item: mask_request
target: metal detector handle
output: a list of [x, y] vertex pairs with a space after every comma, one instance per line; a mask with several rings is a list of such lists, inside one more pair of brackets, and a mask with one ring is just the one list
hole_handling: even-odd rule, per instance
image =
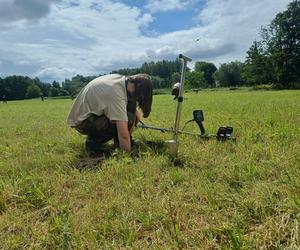
[[178, 138], [179, 132], [178, 134], [179, 128], [180, 117], [182, 105], [183, 99], [184, 86], [185, 72], [187, 64], [188, 61], [192, 61], [192, 59], [182, 54], [180, 54], [179, 57], [182, 61], [181, 74], [180, 86], [179, 91], [178, 102], [176, 116], [175, 124], [174, 128], [175, 132], [175, 139], [176, 143], [178, 142]]
[[194, 110], [193, 113], [193, 118], [194, 116], [193, 122], [194, 120], [197, 124], [200, 130], [200, 134], [203, 135], [205, 135], [205, 130], [204, 126], [202, 122], [204, 121], [204, 115], [202, 110]]
[[205, 135], [206, 131], [205, 133], [205, 129], [204, 126], [201, 121], [194, 120], [197, 124], [199, 127], [201, 134], [201, 135]]
[[184, 60], [188, 62], [192, 61], [192, 59], [182, 54], [181, 55], [180, 53], [179, 58]]

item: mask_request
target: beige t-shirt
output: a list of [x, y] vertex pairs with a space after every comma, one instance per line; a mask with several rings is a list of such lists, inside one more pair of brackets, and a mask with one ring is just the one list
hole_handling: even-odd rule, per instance
[[124, 121], [128, 121], [127, 113], [126, 109], [127, 103], [127, 94], [125, 82], [125, 76], [117, 74], [111, 74], [109, 75], [102, 76], [93, 80], [84, 87], [78, 95], [72, 107], [68, 117], [67, 122], [69, 126], [74, 127], [80, 124], [84, 120], [88, 118], [92, 113], [99, 116], [104, 114], [107, 117], [112, 121], [117, 120]]

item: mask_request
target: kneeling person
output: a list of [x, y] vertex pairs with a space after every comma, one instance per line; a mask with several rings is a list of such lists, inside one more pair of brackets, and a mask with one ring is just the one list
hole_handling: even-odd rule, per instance
[[119, 74], [111, 74], [96, 78], [85, 86], [78, 95], [72, 107], [67, 120], [68, 125], [75, 129], [82, 134], [88, 135], [85, 143], [88, 154], [96, 154], [101, 148], [101, 144], [105, 143], [112, 139], [118, 142], [120, 148], [128, 152], [131, 150], [131, 134], [133, 127], [139, 120], [140, 114], [136, 109], [137, 105], [142, 111], [144, 117], [148, 117], [151, 111], [152, 99], [152, 86], [150, 78], [147, 74], [138, 74], [127, 77]]

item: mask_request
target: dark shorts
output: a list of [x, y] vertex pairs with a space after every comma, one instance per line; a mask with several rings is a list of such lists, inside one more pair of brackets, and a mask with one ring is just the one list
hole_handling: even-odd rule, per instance
[[[87, 135], [87, 142], [92, 141], [101, 144], [113, 139], [117, 142], [118, 140], [118, 135], [117, 130], [116, 123], [111, 122], [105, 115], [98, 116], [94, 114], [92, 114], [85, 120], [75, 127], [76, 130], [82, 134]], [[127, 108], [126, 106], [127, 111], [128, 123], [128, 131], [132, 131], [133, 126], [135, 125], [136, 113], [136, 101], [128, 99]]]
[[[87, 135], [89, 139], [98, 141], [100, 143], [104, 143], [114, 138], [117, 142], [118, 140], [118, 136], [116, 124], [112, 122], [104, 115], [98, 116], [93, 114], [74, 128], [82, 134]], [[127, 112], [128, 120], [128, 127], [129, 131], [130, 129], [133, 125], [135, 117], [135, 114], [131, 113], [132, 112]]]
[[115, 130], [116, 129], [116, 125], [113, 123], [104, 115], [98, 116], [93, 114], [74, 128], [82, 134], [87, 135], [96, 136], [103, 133]]

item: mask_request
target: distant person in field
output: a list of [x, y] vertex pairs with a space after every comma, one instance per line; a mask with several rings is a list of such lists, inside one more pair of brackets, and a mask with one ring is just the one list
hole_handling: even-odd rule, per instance
[[44, 102], [44, 97], [42, 93], [40, 96], [42, 102], [43, 100]]
[[7, 103], [7, 100], [6, 95], [3, 95], [2, 100], [3, 103]]
[[140, 107], [144, 117], [148, 117], [151, 111], [152, 101], [152, 84], [149, 75], [145, 74], [139, 74], [126, 77], [118, 74], [111, 74], [99, 77], [93, 80], [84, 87], [75, 99], [67, 120], [68, 125], [75, 129], [82, 134], [87, 135], [85, 146], [89, 155], [95, 155], [101, 151], [101, 145], [112, 139], [122, 150], [131, 151], [131, 135], [133, 128], [141, 118], [141, 113], [135, 108]]

